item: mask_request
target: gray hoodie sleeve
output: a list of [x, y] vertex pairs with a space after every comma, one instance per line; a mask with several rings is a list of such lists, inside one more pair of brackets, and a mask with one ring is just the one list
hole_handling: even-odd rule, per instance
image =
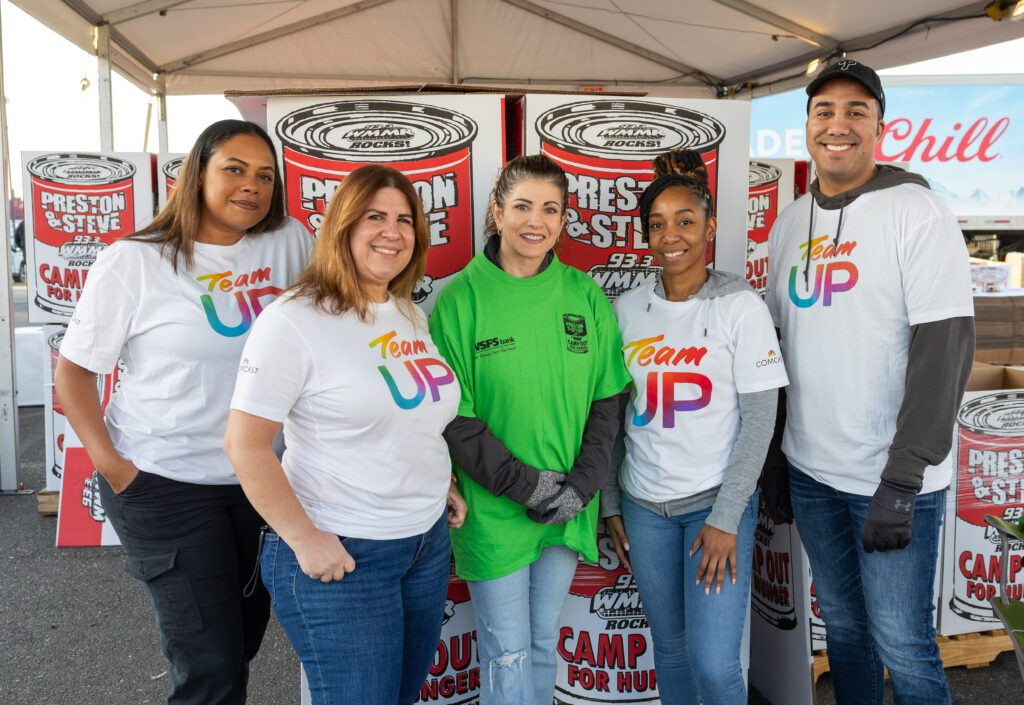
[[908, 357], [904, 395], [897, 419], [896, 429], [881, 479], [899, 487], [917, 492], [921, 490], [925, 467], [941, 462], [951, 450], [953, 423], [971, 371], [975, 345], [975, 323], [973, 317], [958, 317], [912, 326]]
[[737, 532], [741, 517], [756, 486], [774, 430], [778, 390], [772, 389], [765, 391], [738, 395], [740, 419], [740, 430], [728, 463], [724, 480], [706, 523], [713, 527], [732, 534]]
[[621, 515], [621, 491], [618, 481], [619, 473], [626, 454], [625, 443], [625, 419], [631, 390], [627, 389], [618, 395], [619, 420], [617, 432], [611, 450], [610, 469], [600, 495], [600, 518]]

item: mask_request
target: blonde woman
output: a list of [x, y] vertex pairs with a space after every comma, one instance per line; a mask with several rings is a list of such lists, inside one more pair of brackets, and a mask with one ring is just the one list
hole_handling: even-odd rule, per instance
[[[407, 178], [392, 168], [373, 165], [359, 168], [347, 177], [329, 205], [311, 262], [293, 289], [265, 311], [244, 349], [224, 445], [246, 493], [271, 528], [264, 538], [260, 564], [277, 614], [305, 668], [314, 705], [412, 705], [424, 681], [440, 636], [450, 565], [449, 527], [461, 526], [466, 508], [451, 482], [451, 463], [441, 432], [454, 417], [460, 401], [459, 383], [431, 340], [424, 314], [412, 303], [411, 292], [424, 270], [429, 234], [418, 197]], [[281, 462], [274, 453], [273, 441], [283, 426], [287, 449]]]

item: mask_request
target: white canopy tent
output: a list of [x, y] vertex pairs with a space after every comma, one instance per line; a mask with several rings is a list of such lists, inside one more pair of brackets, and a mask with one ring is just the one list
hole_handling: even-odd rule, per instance
[[[1017, 0], [860, 0], [856, 2], [787, 0], [293, 0], [12, 0], [17, 6], [98, 59], [102, 148], [112, 148], [110, 72], [115, 70], [160, 100], [160, 148], [166, 149], [166, 95], [421, 83], [483, 84], [509, 88], [639, 90], [662, 96], [748, 97], [794, 88], [806, 81], [807, 64], [848, 54], [879, 69], [947, 55], [1024, 36], [1024, 22], [1009, 21]], [[13, 394], [0, 395], [0, 489], [12, 488], [13, 438]], [[0, 330], [0, 392], [12, 389], [10, 327]], [[0, 315], [9, 311], [9, 284], [0, 288]]]
[[900, 0], [862, 0], [858, 2], [778, 0], [250, 0], [12, 0], [18, 6], [89, 53], [109, 36], [109, 57], [114, 68], [147, 91], [171, 94], [218, 93], [227, 90], [366, 85], [373, 83], [447, 82], [545, 87], [621, 86], [674, 94], [727, 94], [795, 75], [799, 83], [809, 61], [845, 51], [879, 69], [945, 55], [1024, 36], [1024, 22], [996, 21], [985, 12], [1012, 9], [1017, 0]]

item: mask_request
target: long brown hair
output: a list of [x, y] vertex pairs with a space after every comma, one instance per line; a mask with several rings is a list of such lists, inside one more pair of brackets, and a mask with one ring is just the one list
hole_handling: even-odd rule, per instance
[[[211, 157], [224, 142], [238, 135], [253, 135], [262, 139], [270, 151], [273, 163], [277, 166], [277, 154], [269, 135], [259, 126], [250, 122], [232, 119], [214, 122], [202, 132], [183, 163], [173, 191], [164, 206], [150, 224], [126, 238], [159, 244], [163, 253], [168, 255], [176, 272], [182, 261], [189, 270], [194, 264], [194, 244], [198, 235], [204, 207], [201, 178]], [[247, 230], [247, 234], [256, 235], [282, 227], [286, 219], [282, 174], [275, 173], [269, 211], [261, 221]]]
[[309, 264], [291, 288], [298, 296], [307, 297], [320, 309], [337, 315], [353, 309], [362, 321], [368, 321], [371, 303], [360, 285], [357, 269], [351, 253], [350, 240], [353, 231], [365, 214], [376, 194], [383, 188], [395, 188], [404, 194], [413, 213], [414, 249], [409, 263], [389, 284], [388, 289], [402, 313], [413, 322], [412, 291], [424, 273], [429, 241], [429, 230], [419, 197], [408, 178], [393, 168], [380, 165], [366, 165], [351, 172], [336, 191], [327, 208]]

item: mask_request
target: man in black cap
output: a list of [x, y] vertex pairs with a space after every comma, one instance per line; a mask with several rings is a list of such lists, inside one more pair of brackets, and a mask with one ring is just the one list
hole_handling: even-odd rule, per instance
[[[827, 67], [808, 86], [806, 140], [818, 176], [807, 194], [783, 211], [769, 235], [769, 306], [778, 326], [789, 378], [781, 452], [770, 456], [764, 473], [764, 494], [770, 513], [780, 517], [795, 516], [812, 568], [818, 600], [827, 629], [828, 653], [838, 705], [882, 705], [883, 665], [889, 669], [896, 704], [949, 705], [950, 696], [935, 640], [933, 594], [941, 525], [952, 467], [949, 458], [954, 418], [969, 374], [974, 346], [973, 305], [967, 252], [955, 218], [922, 177], [875, 161], [875, 148], [884, 131], [885, 94], [877, 73], [857, 61], [845, 59]], [[779, 491], [788, 475], [789, 493]]]

